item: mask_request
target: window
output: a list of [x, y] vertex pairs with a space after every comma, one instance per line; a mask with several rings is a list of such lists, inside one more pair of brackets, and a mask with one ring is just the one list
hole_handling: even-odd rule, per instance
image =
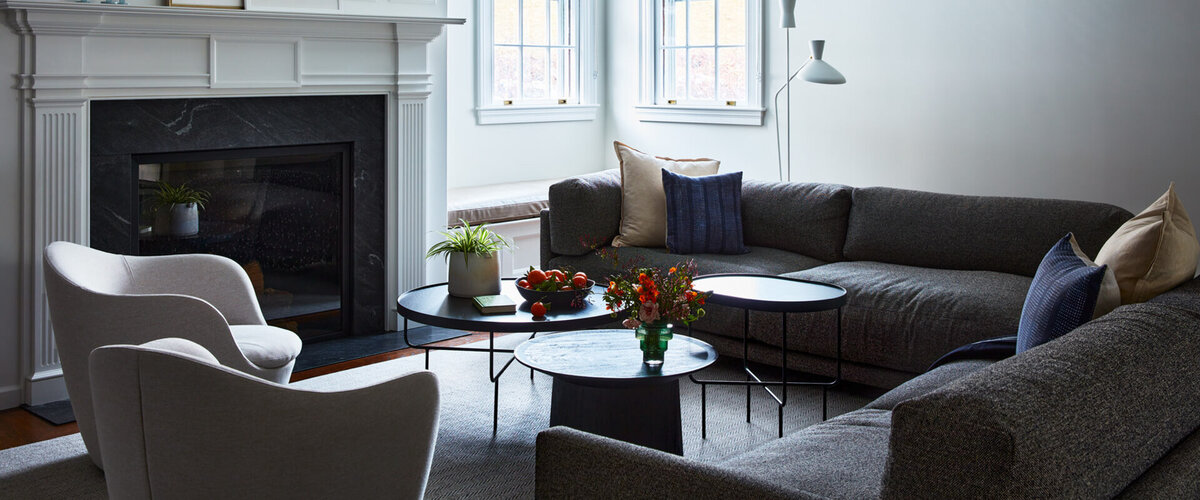
[[641, 69], [640, 104], [637, 108], [639, 120], [652, 121], [761, 125], [763, 120], [761, 57], [761, 33], [762, 23], [761, 2], [757, 0], [642, 0]]
[[595, 102], [594, 37], [594, 0], [478, 0], [477, 52], [478, 72], [477, 123], [484, 124], [587, 120], [595, 119], [598, 107]]

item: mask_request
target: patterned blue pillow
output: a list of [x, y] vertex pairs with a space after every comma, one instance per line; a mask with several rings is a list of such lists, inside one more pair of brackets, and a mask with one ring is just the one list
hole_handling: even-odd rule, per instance
[[1052, 247], [1042, 260], [1032, 282], [1023, 307], [1018, 330], [1016, 352], [1019, 353], [1060, 337], [1092, 319], [1107, 266], [1093, 266], [1082, 254], [1075, 243], [1072, 235], [1068, 234]]
[[681, 254], [700, 253], [741, 254], [749, 252], [744, 245], [741, 206], [742, 172], [695, 177], [676, 174], [663, 168], [662, 174], [667, 210], [667, 248], [672, 253]]

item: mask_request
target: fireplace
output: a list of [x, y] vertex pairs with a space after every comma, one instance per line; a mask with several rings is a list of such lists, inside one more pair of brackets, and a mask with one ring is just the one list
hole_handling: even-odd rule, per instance
[[[383, 298], [384, 194], [378, 187], [384, 176], [385, 107], [382, 96], [280, 97], [98, 101], [92, 104], [91, 170], [91, 245], [100, 250], [130, 255], [164, 255], [186, 253], [211, 253], [231, 258], [246, 270], [268, 323], [296, 332], [305, 342], [347, 334], [362, 335], [385, 331]], [[206, 194], [207, 201], [190, 214], [187, 207], [162, 206], [160, 192], [184, 187]]]
[[[401, 292], [424, 284], [428, 265], [423, 256], [431, 228], [444, 226], [444, 175], [445, 43], [434, 43], [446, 25], [462, 25], [464, 20], [445, 17], [445, 2], [407, 1], [347, 2], [329, 10], [275, 5], [279, 12], [250, 9], [189, 9], [142, 3], [138, 5], [40, 1], [6, 2], [0, 8], [17, 41], [5, 71], [15, 77], [13, 105], [3, 109], [9, 128], [19, 133], [20, 223], [8, 236], [21, 239], [16, 311], [19, 363], [15, 378], [0, 377], [0, 407], [51, 402], [67, 397], [44, 294], [41, 253], [49, 242], [64, 240], [114, 251], [133, 253], [134, 221], [133, 155], [345, 143], [351, 143], [352, 249], [345, 259], [353, 279], [349, 295], [343, 295], [342, 311], [351, 315], [348, 335], [395, 329], [394, 298]], [[356, 137], [360, 121], [371, 122], [377, 136]]]

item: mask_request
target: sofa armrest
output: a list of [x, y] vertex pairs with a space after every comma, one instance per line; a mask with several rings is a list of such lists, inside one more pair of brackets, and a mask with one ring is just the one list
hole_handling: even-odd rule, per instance
[[536, 499], [572, 498], [737, 498], [776, 499], [789, 498], [822, 498], [815, 495], [739, 475], [721, 468], [660, 451], [560, 426], [538, 433], [536, 448]]
[[911, 498], [913, 494], [951, 497], [966, 491], [984, 498], [1111, 498], [1143, 474], [1200, 425], [1200, 363], [1200, 314], [1155, 304], [1128, 304], [1062, 337], [972, 373], [927, 394], [897, 404], [893, 414], [888, 468], [883, 481], [883, 498]]

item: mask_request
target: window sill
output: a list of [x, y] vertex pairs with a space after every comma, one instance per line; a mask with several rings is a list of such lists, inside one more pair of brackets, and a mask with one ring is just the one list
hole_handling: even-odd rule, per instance
[[756, 108], [717, 107], [643, 105], [635, 107], [637, 117], [640, 121], [733, 125], [762, 126], [766, 109]]
[[588, 121], [595, 120], [599, 109], [599, 105], [547, 105], [543, 106], [520, 106], [482, 107], [476, 109], [477, 125], [526, 123], [576, 121]]

